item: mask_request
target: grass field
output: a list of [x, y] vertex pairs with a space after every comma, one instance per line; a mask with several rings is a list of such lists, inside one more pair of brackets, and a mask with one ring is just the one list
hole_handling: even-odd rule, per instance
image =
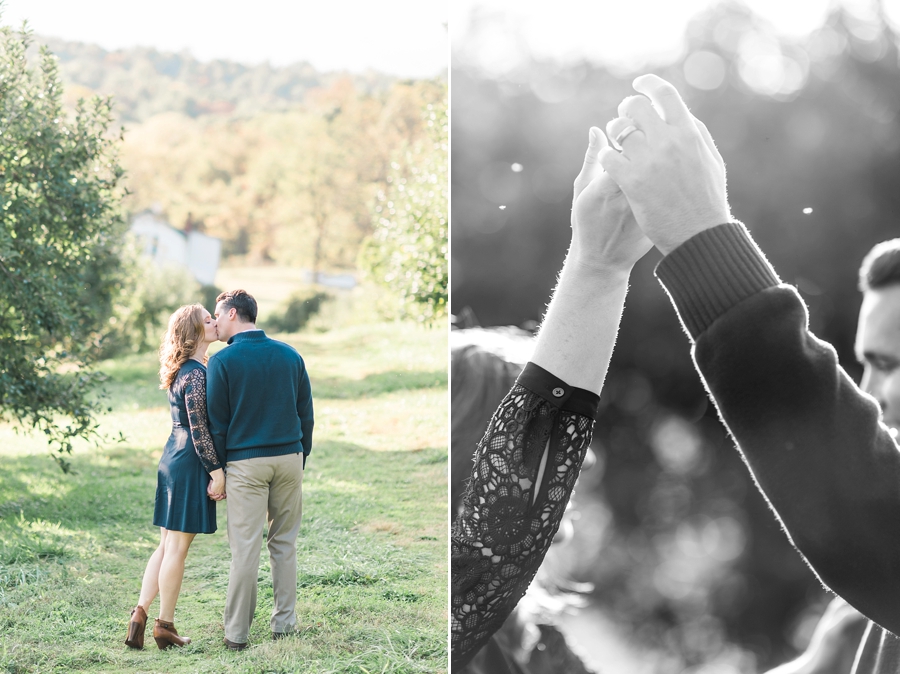
[[281, 336], [304, 354], [311, 376], [316, 408], [314, 447], [304, 478], [304, 517], [299, 542], [298, 611], [300, 635], [277, 642], [270, 641], [271, 582], [265, 550], [260, 572], [260, 596], [248, 650], [236, 654], [223, 648], [222, 620], [229, 556], [225, 532], [225, 507], [219, 504], [219, 532], [196, 538], [190, 553], [175, 625], [195, 641], [183, 649], [158, 650], [150, 637], [145, 651], [128, 650], [123, 644], [129, 612], [137, 600], [143, 568], [159, 537], [151, 524], [157, 465], [170, 425], [165, 393], [156, 389], [156, 361], [153, 354], [106, 362], [101, 368], [110, 375], [111, 412], [102, 419], [102, 430], [111, 437], [123, 432], [126, 441], [77, 448], [72, 458], [74, 475], [62, 475], [41, 440], [0, 424], [0, 663], [0, 672], [181, 672], [438, 673], [447, 671], [447, 392], [446, 329], [423, 329], [407, 323], [348, 327], [325, 333]]

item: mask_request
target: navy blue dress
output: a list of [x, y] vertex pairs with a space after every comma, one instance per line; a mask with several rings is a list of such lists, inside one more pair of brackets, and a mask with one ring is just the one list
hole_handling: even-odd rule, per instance
[[206, 400], [206, 367], [197, 361], [189, 359], [180, 369], [168, 391], [173, 427], [159, 464], [157, 489], [153, 525], [170, 530], [191, 533], [214, 533], [216, 529], [216, 503], [207, 496], [209, 473], [222, 467], [223, 463], [217, 455], [208, 427]]

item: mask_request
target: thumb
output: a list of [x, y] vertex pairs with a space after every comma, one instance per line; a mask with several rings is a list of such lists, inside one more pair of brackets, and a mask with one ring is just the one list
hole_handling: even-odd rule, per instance
[[617, 185], [622, 186], [622, 181], [625, 177], [630, 162], [624, 155], [616, 151], [606, 142], [604, 147], [598, 154], [598, 162]]
[[574, 201], [589, 183], [603, 173], [603, 168], [600, 164], [598, 158], [601, 151], [609, 146], [606, 136], [601, 131], [598, 127], [592, 126], [589, 130], [589, 144], [585, 156], [583, 165], [581, 170], [574, 182]]

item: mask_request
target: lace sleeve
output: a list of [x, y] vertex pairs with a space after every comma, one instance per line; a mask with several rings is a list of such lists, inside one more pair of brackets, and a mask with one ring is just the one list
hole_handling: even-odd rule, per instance
[[208, 427], [206, 388], [206, 379], [204, 371], [199, 368], [195, 368], [187, 376], [184, 392], [192, 440], [197, 454], [206, 471], [210, 472], [222, 468]]
[[[501, 403], [475, 453], [473, 475], [463, 498], [463, 510], [454, 523], [451, 542], [452, 591], [451, 608], [451, 655], [454, 669], [464, 666], [503, 623], [524, 594], [535, 575], [560, 524], [590, 442], [593, 423], [599, 399], [594, 393], [570, 387], [534, 364], [529, 364], [511, 391]], [[541, 466], [546, 449], [546, 465]]]

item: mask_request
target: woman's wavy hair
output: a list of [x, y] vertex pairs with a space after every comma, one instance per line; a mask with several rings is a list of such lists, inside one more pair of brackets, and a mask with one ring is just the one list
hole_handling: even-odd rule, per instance
[[193, 304], [180, 307], [170, 317], [167, 330], [163, 338], [159, 351], [160, 368], [159, 373], [161, 389], [169, 389], [182, 365], [195, 353], [203, 337], [205, 328], [203, 315], [204, 307], [200, 304]]

